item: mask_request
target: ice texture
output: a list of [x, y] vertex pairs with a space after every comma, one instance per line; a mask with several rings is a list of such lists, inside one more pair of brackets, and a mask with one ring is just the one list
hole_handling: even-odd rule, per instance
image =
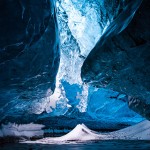
[[59, 33], [57, 23], [55, 2], [54, 0], [48, 1], [42, 0], [38, 1], [34, 0], [30, 1], [18, 0], [1, 0], [0, 5], [0, 70], [0, 119], [8, 115], [13, 116], [18, 114], [19, 115], [27, 113], [34, 113], [39, 114], [45, 110], [42, 105], [44, 101], [45, 103], [50, 102], [46, 99], [42, 99], [52, 94], [55, 88], [55, 78], [58, 70], [60, 50], [59, 47]]
[[[119, 100], [120, 93], [110, 90], [99, 89], [88, 84], [84, 84], [81, 79], [81, 68], [83, 63], [90, 52], [94, 47], [98, 40], [105, 32], [109, 26], [117, 17], [122, 11], [123, 8], [126, 8], [127, 2], [125, 1], [102, 1], [82, 1], [62, 0], [57, 1], [58, 13], [58, 22], [60, 31], [61, 47], [61, 53], [59, 70], [56, 79], [56, 88], [54, 94], [50, 98], [50, 103], [46, 109], [50, 116], [61, 116], [70, 117], [74, 116], [75, 119], [77, 119], [78, 110], [82, 113], [88, 114], [92, 119], [103, 120], [108, 119], [109, 121], [114, 120], [115, 116], [117, 118], [116, 122], [124, 123], [130, 121], [136, 122], [142, 120], [142, 118], [128, 108], [127, 103], [121, 101], [127, 101], [126, 95], [123, 95], [123, 98]], [[80, 115], [89, 121], [90, 119], [85, 115]], [[133, 16], [126, 16], [129, 17], [129, 23]]]
[[112, 89], [113, 90], [128, 95], [128, 103], [129, 107], [141, 115], [150, 120], [150, 77], [150, 46], [149, 41], [150, 43], [150, 32], [149, 30], [150, 22], [148, 18], [150, 17], [149, 12], [148, 14], [149, 9], [147, 4], [150, 3], [146, 0], [142, 1], [143, 0], [137, 0], [135, 1], [130, 1], [126, 7], [116, 18], [108, 27], [96, 45], [88, 56], [83, 65], [81, 75], [84, 82], [89, 83], [100, 88]]
[[19, 125], [11, 123], [10, 123], [6, 125], [3, 124], [1, 127], [0, 132], [0, 137], [28, 137], [26, 138], [35, 137], [42, 137], [44, 133], [45, 132], [41, 129], [45, 126], [44, 125], [29, 123], [31, 124], [25, 124]]
[[[81, 72], [81, 67], [84, 61], [103, 33], [108, 26], [116, 17], [120, 12], [126, 3], [123, 1], [117, 2], [119, 1], [112, 2], [106, 1], [108, 0], [102, 1], [83, 1], [61, 0], [57, 1], [58, 13], [58, 20], [60, 32], [61, 46], [61, 54], [59, 70], [57, 75], [56, 82], [56, 88], [54, 94], [50, 98], [50, 103], [48, 107], [46, 108], [47, 112], [52, 112], [52, 108], [55, 108], [58, 102], [56, 101], [60, 100], [65, 102], [66, 100], [69, 104], [70, 99], [65, 95], [68, 89], [72, 94], [73, 92], [69, 90], [73, 85], [77, 84], [80, 90], [76, 96], [78, 98], [74, 101], [79, 101], [77, 107], [80, 112], [86, 112], [87, 107], [88, 103], [89, 85], [83, 83], [80, 76]], [[63, 82], [67, 82], [71, 85], [65, 89]], [[71, 105], [65, 105], [69, 107]], [[65, 110], [62, 112], [66, 112]]]

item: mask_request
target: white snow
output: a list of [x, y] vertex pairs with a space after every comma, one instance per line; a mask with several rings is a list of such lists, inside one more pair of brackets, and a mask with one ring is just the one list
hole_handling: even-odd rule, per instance
[[51, 138], [52, 137], [48, 138], [44, 138], [39, 140], [33, 141], [27, 141], [22, 143], [38, 143], [45, 144], [60, 143], [64, 143], [68, 141], [70, 142], [77, 141], [84, 141], [95, 140], [107, 138], [105, 135], [100, 135], [94, 131], [93, 131], [88, 128], [83, 124], [80, 124], [76, 126], [72, 131], [65, 135], [64, 136]]
[[0, 137], [10, 136], [19, 137], [29, 137], [27, 138], [34, 137], [39, 137], [43, 136], [44, 132], [42, 129], [44, 126], [44, 125], [29, 123], [31, 124], [26, 124], [18, 125], [13, 123], [9, 123], [6, 125], [2, 125], [0, 132]]
[[144, 121], [143, 121], [133, 126], [128, 127], [124, 129], [118, 130], [120, 131], [113, 132], [111, 133], [112, 135], [121, 139], [132, 139], [130, 140], [135, 139], [146, 140], [150, 140], [150, 121], [146, 120]]
[[117, 139], [126, 140], [150, 140], [150, 121], [146, 120], [136, 125], [131, 126], [124, 129], [123, 129], [113, 132], [103, 134], [93, 131], [88, 128], [83, 124], [80, 124], [75, 127], [72, 131], [65, 135], [60, 137], [51, 138], [44, 138], [39, 140], [33, 141], [27, 141], [23, 143], [40, 143], [42, 144], [65, 143], [69, 141], [74, 142], [72, 141], [76, 142], [80, 141], [80, 142], [84, 141], [95, 140], [110, 140], [114, 139], [119, 140]]

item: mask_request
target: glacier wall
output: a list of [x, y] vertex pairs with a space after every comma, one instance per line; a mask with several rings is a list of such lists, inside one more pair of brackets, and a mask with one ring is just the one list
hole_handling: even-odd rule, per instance
[[[17, 114], [20, 115], [26, 113], [41, 113], [43, 106], [37, 107], [38, 109], [37, 111], [34, 107], [38, 105], [45, 97], [50, 96], [53, 92], [55, 88], [55, 79], [58, 69], [60, 52], [59, 45], [60, 45], [56, 14], [55, 0], [47, 1], [43, 0], [39, 1], [33, 0], [32, 1], [16, 0], [8, 1], [10, 0], [1, 0], [0, 5], [0, 70], [0, 119], [8, 115], [12, 116]], [[42, 107], [42, 109], [39, 108]]]
[[[147, 13], [149, 9], [147, 4], [149, 4], [147, 0], [142, 1], [138, 0], [136, 1], [131, 1], [124, 11], [112, 22], [89, 55], [85, 61], [82, 67], [82, 78], [86, 83], [90, 83], [98, 87], [103, 87], [117, 91], [128, 95], [128, 103], [130, 108], [131, 108], [148, 119], [150, 119], [150, 112], [149, 108], [150, 104], [150, 77], [149, 79], [150, 73], [149, 61], [150, 55], [149, 46], [150, 36], [149, 27], [150, 23], [149, 19], [149, 13]], [[135, 15], [132, 21], [131, 20], [134, 14]], [[139, 9], [135, 14], [135, 12], [139, 7]], [[129, 24], [130, 20], [132, 22]]]
[[[72, 117], [78, 121], [77, 117], [81, 119], [86, 118], [90, 123], [91, 118], [98, 121], [104, 121], [107, 117], [108, 122], [115, 123], [114, 119], [117, 118], [116, 123], [124, 123], [131, 122], [128, 124], [135, 122], [141, 121], [143, 117], [141, 117], [129, 109], [126, 102], [126, 95], [120, 94], [116, 92], [109, 90], [99, 89], [90, 85], [83, 83], [80, 76], [81, 72], [81, 68], [83, 63], [90, 52], [94, 47], [98, 40], [105, 32], [107, 28], [120, 13], [127, 3], [123, 1], [118, 2], [100, 1], [79, 1], [67, 0], [63, 1], [59, 0], [57, 3], [58, 11], [58, 20], [60, 32], [61, 46], [61, 54], [59, 70], [57, 76], [56, 87], [55, 91], [53, 95], [49, 97], [50, 102], [46, 110], [49, 114], [45, 116], [49, 119], [48, 115], [53, 117], [57, 117], [61, 116], [62, 120], [62, 125], [68, 127], [68, 125], [65, 125], [65, 121]], [[64, 118], [67, 117], [68, 119]]]

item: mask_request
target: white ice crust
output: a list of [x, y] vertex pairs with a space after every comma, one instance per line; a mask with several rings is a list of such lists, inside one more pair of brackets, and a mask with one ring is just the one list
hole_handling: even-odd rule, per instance
[[19, 125], [12, 123], [10, 123], [6, 125], [2, 125], [0, 132], [0, 137], [12, 136], [15, 137], [29, 137], [27, 138], [34, 137], [39, 137], [43, 136], [44, 132], [42, 129], [44, 126], [44, 125], [29, 123], [31, 124], [25, 124]]

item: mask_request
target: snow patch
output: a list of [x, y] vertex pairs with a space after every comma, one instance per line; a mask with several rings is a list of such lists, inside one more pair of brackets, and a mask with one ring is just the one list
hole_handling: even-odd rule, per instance
[[5, 125], [2, 124], [0, 132], [0, 137], [12, 136], [17, 137], [26, 137], [30, 138], [31, 137], [39, 137], [43, 136], [44, 132], [42, 129], [44, 126], [44, 125], [29, 123], [31, 124], [26, 124], [18, 125], [14, 123], [7, 123], [9, 124]]

